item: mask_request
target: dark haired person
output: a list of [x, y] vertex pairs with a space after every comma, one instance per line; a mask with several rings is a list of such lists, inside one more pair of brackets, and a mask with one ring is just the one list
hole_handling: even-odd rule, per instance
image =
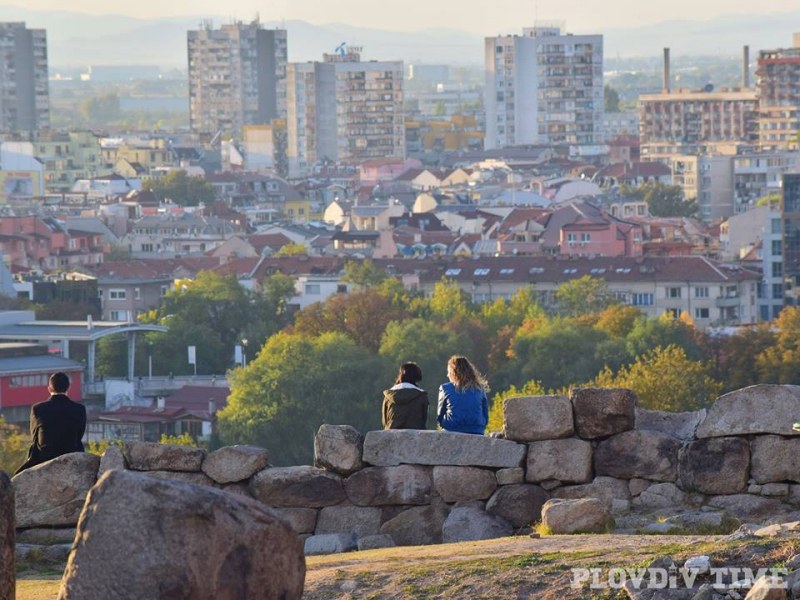
[[32, 440], [27, 459], [16, 473], [45, 462], [64, 454], [84, 451], [82, 440], [86, 426], [86, 411], [83, 405], [73, 401], [66, 395], [70, 385], [69, 377], [63, 371], [50, 375], [48, 388], [51, 395], [49, 400], [32, 405], [30, 416], [30, 428]]
[[425, 429], [429, 400], [427, 392], [418, 386], [422, 378], [422, 371], [416, 363], [411, 362], [401, 365], [395, 384], [392, 388], [384, 391], [382, 410], [382, 423], [384, 429]]
[[441, 385], [439, 389], [437, 416], [437, 420], [440, 426], [447, 431], [474, 434], [483, 434], [488, 422], [488, 403], [487, 394], [489, 387], [486, 380], [465, 356], [453, 356], [448, 360], [447, 371], [449, 382]]

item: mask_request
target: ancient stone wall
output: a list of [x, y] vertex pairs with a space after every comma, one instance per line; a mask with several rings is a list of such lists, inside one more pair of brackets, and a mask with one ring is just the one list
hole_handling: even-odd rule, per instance
[[606, 515], [612, 515], [619, 531], [660, 531], [718, 527], [726, 523], [798, 520], [800, 505], [800, 436], [790, 426], [800, 419], [800, 386], [758, 385], [724, 395], [706, 412], [668, 413], [639, 409], [634, 394], [627, 390], [575, 389], [570, 396], [517, 397], [506, 400], [504, 432], [498, 437], [415, 430], [371, 431], [364, 435], [349, 426], [322, 425], [315, 439], [315, 466], [269, 467], [267, 450], [240, 445], [207, 453], [200, 449], [138, 442], [110, 448], [101, 459], [85, 454], [66, 455], [14, 477], [17, 527], [22, 540], [40, 528], [75, 526], [87, 492], [99, 475], [110, 469], [129, 469], [254, 497], [278, 511], [305, 540], [306, 553], [483, 539], [523, 532], [542, 519], [542, 509], [549, 500], [598, 499], [588, 503], [551, 502], [551, 524], [592, 522], [592, 528], [609, 527]]

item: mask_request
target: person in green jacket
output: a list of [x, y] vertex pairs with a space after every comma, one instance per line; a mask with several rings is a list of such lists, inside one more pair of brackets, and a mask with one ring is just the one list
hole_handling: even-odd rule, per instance
[[426, 429], [426, 425], [429, 402], [428, 393], [417, 385], [422, 380], [422, 371], [416, 363], [410, 362], [401, 366], [394, 386], [383, 392], [382, 419], [383, 429]]

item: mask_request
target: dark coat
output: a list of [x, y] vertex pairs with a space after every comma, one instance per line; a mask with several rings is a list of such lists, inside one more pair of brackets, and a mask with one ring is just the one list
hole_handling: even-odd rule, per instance
[[26, 462], [18, 469], [17, 474], [23, 470], [45, 462], [67, 453], [84, 451], [82, 440], [86, 426], [86, 410], [83, 404], [72, 401], [66, 394], [52, 394], [49, 400], [31, 406], [30, 427], [32, 441]]
[[425, 429], [426, 425], [429, 400], [427, 392], [415, 386], [406, 383], [397, 385], [390, 389], [384, 391], [384, 396], [382, 410], [382, 423], [384, 429]]

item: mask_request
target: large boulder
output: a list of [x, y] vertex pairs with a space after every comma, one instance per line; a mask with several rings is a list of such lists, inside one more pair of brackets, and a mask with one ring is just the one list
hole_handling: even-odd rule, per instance
[[573, 407], [575, 422], [575, 427], [578, 437], [585, 439], [594, 439], [606, 437], [624, 432], [633, 429], [635, 422], [635, 410], [636, 394], [630, 390], [623, 389], [589, 388], [575, 388], [570, 391], [570, 397]]
[[77, 523], [88, 492], [95, 483], [101, 457], [87, 453], [69, 453], [25, 470], [15, 476], [12, 480], [15, 489], [16, 527], [21, 528], [45, 526], [73, 526]]
[[661, 411], [642, 408], [637, 406], [635, 412], [636, 429], [644, 431], [656, 431], [667, 434], [682, 440], [694, 440], [697, 428], [707, 414], [706, 408], [696, 411], [679, 412]]
[[699, 439], [686, 445], [679, 453], [679, 478], [681, 486], [684, 490], [693, 491], [711, 495], [734, 494], [746, 490], [749, 477], [750, 457], [750, 448], [747, 440], [737, 437], [720, 437]]
[[595, 498], [587, 498], [578, 500], [560, 499], [552, 499], [547, 501], [542, 509], [542, 523], [552, 534], [599, 533], [603, 533], [613, 527], [613, 521], [605, 505], [599, 500]]
[[506, 439], [524, 442], [539, 440], [553, 439], [572, 436], [574, 430], [572, 406], [568, 398], [562, 395], [546, 395], [542, 396], [524, 396], [508, 398], [504, 402], [504, 430]]
[[509, 536], [514, 532], [512, 526], [504, 519], [473, 506], [453, 507], [444, 523], [442, 530], [443, 543], [483, 540]]
[[105, 474], [89, 494], [62, 582], [59, 600], [82, 600], [88, 598], [113, 598], [117, 600], [139, 600], [150, 598], [232, 599], [253, 597], [299, 599], [303, 590], [305, 567], [300, 540], [283, 520], [257, 501], [216, 490], [167, 480], [160, 480], [135, 472], [114, 470]]
[[598, 476], [590, 483], [580, 485], [566, 486], [558, 488], [552, 491], [552, 498], [569, 499], [598, 498], [610, 511], [614, 505], [615, 501], [624, 503], [630, 501], [629, 485], [625, 480], [604, 476]]
[[434, 466], [433, 471], [433, 482], [435, 490], [444, 501], [450, 503], [473, 500], [485, 500], [492, 494], [498, 485], [497, 478], [493, 471], [474, 467], [450, 466]]
[[250, 489], [253, 497], [271, 506], [280, 507], [295, 507], [316, 508], [338, 504], [345, 499], [344, 487], [341, 476], [310, 466], [296, 466], [294, 467], [280, 467], [264, 469], [252, 477], [250, 481]]
[[205, 457], [201, 467], [203, 472], [217, 483], [224, 484], [247, 480], [255, 474], [268, 466], [269, 455], [267, 450], [260, 447], [244, 445], [236, 445], [221, 448], [212, 452]]
[[751, 477], [759, 484], [788, 481], [800, 482], [800, 437], [788, 438], [772, 435], [756, 436], [751, 443]]
[[748, 494], [733, 494], [727, 495], [711, 496], [706, 503], [712, 507], [721, 509], [730, 515], [744, 521], [757, 521], [785, 513], [785, 508], [777, 498], [769, 498]]
[[10, 479], [5, 472], [0, 471], [0, 564], [4, 566], [0, 572], [0, 600], [13, 600], [15, 596], [16, 579], [15, 560], [15, 512], [14, 489]]
[[304, 547], [304, 554], [309, 555], [330, 554], [351, 551], [357, 549], [357, 539], [355, 535], [351, 533], [331, 533], [327, 534], [312, 535], [305, 540]]
[[677, 460], [680, 441], [669, 435], [657, 432], [633, 430], [620, 433], [600, 442], [594, 452], [594, 465], [596, 474], [626, 479], [641, 478], [656, 481], [675, 481], [677, 476]]
[[486, 512], [501, 517], [510, 523], [513, 527], [518, 528], [529, 526], [540, 519], [542, 506], [549, 499], [549, 494], [543, 489], [537, 485], [531, 484], [517, 484], [499, 487], [486, 504]]
[[353, 533], [359, 538], [365, 536], [379, 534], [381, 525], [382, 512], [380, 508], [344, 505], [326, 507], [321, 509], [318, 516], [315, 531], [316, 535], [331, 533]]
[[198, 448], [179, 445], [163, 444], [152, 442], [131, 441], [123, 444], [123, 453], [128, 466], [131, 470], [150, 471], [182, 471], [193, 472], [200, 471], [205, 455], [205, 450]]
[[347, 497], [352, 503], [361, 506], [404, 505], [418, 505], [430, 503], [433, 482], [431, 468], [417, 465], [400, 465], [392, 467], [369, 467], [355, 473], [346, 479], [344, 485]]
[[390, 535], [397, 546], [404, 546], [438, 544], [442, 542], [442, 531], [443, 525], [449, 513], [449, 509], [446, 505], [436, 504], [424, 506], [412, 507], [405, 510], [385, 522], [381, 527], [380, 533]]
[[127, 465], [121, 448], [115, 444], [110, 444], [106, 449], [101, 457], [97, 477], [101, 476], [107, 471], [115, 469], [126, 469]]
[[526, 480], [530, 482], [538, 482], [550, 480], [555, 480], [567, 483], [583, 483], [592, 480], [592, 451], [591, 444], [587, 441], [575, 438], [539, 441], [530, 443], [528, 448]]
[[525, 445], [508, 440], [478, 435], [428, 430], [384, 430], [367, 432], [364, 443], [363, 461], [376, 466], [393, 466], [401, 464], [474, 466], [500, 468], [521, 466], [526, 452]]
[[146, 471], [145, 474], [149, 476], [161, 479], [168, 479], [176, 481], [209, 487], [220, 487], [209, 477], [201, 472], [162, 471]]
[[800, 410], [800, 386], [786, 385], [759, 384], [734, 391], [719, 397], [709, 410], [707, 416], [697, 428], [696, 436], [700, 438], [767, 433], [783, 435], [792, 435], [792, 423], [797, 421]]
[[336, 425], [322, 424], [318, 430], [314, 441], [315, 465], [346, 476], [351, 474], [363, 468], [362, 456], [364, 439], [361, 433], [353, 427], [348, 425]]
[[282, 518], [288, 522], [293, 531], [299, 534], [313, 534], [316, 527], [318, 513], [318, 509], [293, 507], [285, 507], [272, 509]]
[[668, 482], [656, 483], [651, 485], [632, 501], [633, 506], [648, 509], [655, 509], [681, 507], [685, 504], [686, 496], [684, 492], [677, 487], [674, 483]]

